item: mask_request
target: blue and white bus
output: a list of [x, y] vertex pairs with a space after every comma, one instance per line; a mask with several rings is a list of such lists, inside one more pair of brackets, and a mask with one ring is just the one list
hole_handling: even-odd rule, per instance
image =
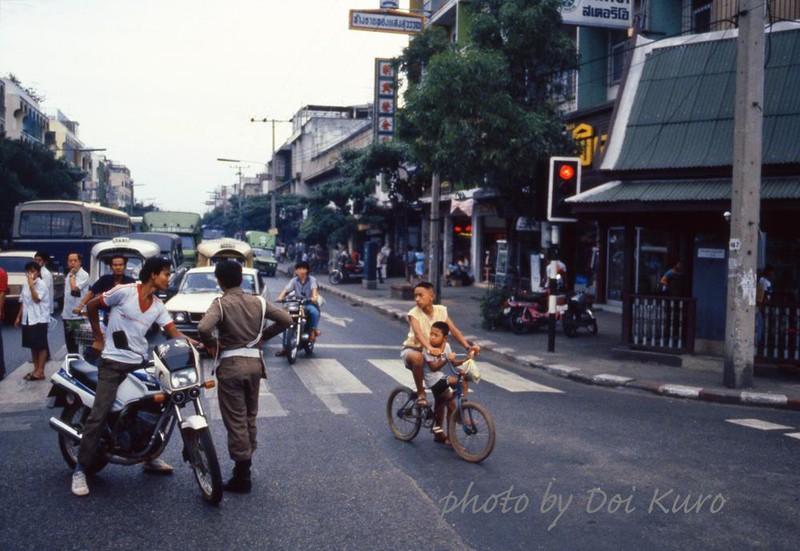
[[63, 266], [70, 251], [80, 252], [84, 260], [84, 268], [87, 268], [92, 247], [99, 242], [108, 240], [131, 231], [130, 216], [121, 211], [101, 206], [97, 204], [63, 200], [38, 200], [18, 204], [15, 209], [13, 231], [13, 245], [16, 250], [41, 250], [47, 252], [55, 261]]

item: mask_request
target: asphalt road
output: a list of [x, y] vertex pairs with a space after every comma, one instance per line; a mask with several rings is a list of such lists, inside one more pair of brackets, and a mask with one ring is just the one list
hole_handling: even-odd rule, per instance
[[[172, 441], [163, 457], [177, 468], [171, 477], [144, 475], [138, 467], [109, 466], [89, 481], [92, 494], [79, 500], [69, 492], [70, 476], [46, 419], [57, 412], [43, 407], [44, 387], [26, 388], [16, 375], [0, 384], [0, 494], [0, 550], [25, 549], [359, 549], [797, 549], [800, 530], [798, 515], [800, 438], [800, 418], [790, 412], [686, 401], [579, 384], [505, 363], [487, 353], [480, 359], [485, 380], [474, 386], [473, 399], [490, 408], [499, 434], [494, 453], [480, 465], [466, 463], [423, 431], [411, 444], [393, 439], [385, 418], [385, 397], [407, 375], [398, 357], [405, 326], [376, 313], [328, 296], [321, 325], [323, 334], [312, 358], [300, 357], [292, 368], [281, 358], [271, 358], [261, 402], [260, 447], [254, 459], [254, 491], [249, 495], [227, 495], [217, 509], [203, 505], [190, 470], [181, 462], [179, 441]], [[209, 397], [212, 432], [227, 477], [232, 464], [227, 458], [224, 429]], [[11, 328], [4, 327], [7, 358], [26, 358]], [[276, 296], [279, 281], [269, 281]]]

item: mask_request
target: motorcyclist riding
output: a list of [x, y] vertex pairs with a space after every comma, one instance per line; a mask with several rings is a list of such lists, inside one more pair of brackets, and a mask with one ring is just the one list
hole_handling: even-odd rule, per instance
[[[295, 272], [296, 276], [292, 278], [276, 299], [276, 302], [281, 302], [291, 290], [295, 292], [295, 296], [307, 300], [305, 307], [305, 311], [308, 318], [309, 341], [313, 343], [321, 333], [318, 327], [320, 312], [318, 302], [318, 283], [314, 276], [309, 275], [310, 265], [305, 261], [298, 261], [295, 266]], [[283, 349], [276, 353], [277, 356], [284, 356], [287, 352]]]

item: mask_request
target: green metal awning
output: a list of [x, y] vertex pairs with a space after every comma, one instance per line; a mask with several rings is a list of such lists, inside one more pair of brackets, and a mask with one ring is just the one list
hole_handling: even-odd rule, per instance
[[[731, 179], [679, 179], [677, 180], [664, 180], [612, 181], [567, 199], [568, 203], [576, 205], [605, 204], [617, 204], [631, 202], [698, 202], [731, 201]], [[791, 177], [775, 177], [762, 179], [761, 200], [773, 200], [800, 199], [800, 175]]]

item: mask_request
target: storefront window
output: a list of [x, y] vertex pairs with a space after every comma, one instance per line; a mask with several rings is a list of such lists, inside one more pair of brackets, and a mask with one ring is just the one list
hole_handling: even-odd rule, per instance
[[662, 232], [641, 228], [637, 230], [638, 250], [638, 260], [636, 264], [636, 287], [634, 291], [637, 294], [656, 294], [659, 280], [668, 267], [666, 235]]

